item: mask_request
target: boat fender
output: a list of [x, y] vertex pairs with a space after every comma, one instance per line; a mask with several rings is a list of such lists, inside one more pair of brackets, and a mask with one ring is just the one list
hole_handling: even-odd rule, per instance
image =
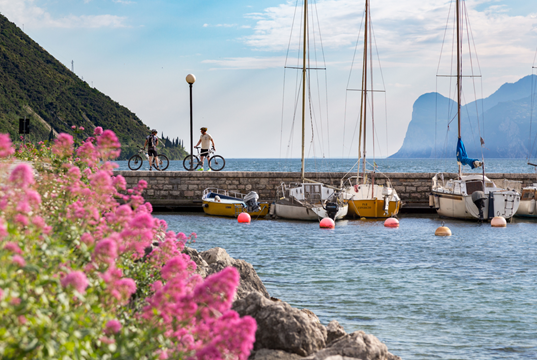
[[354, 185], [354, 189], [356, 193], [357, 192], [359, 191], [359, 185]]
[[210, 204], [205, 203], [203, 205], [202, 203], [202, 208], [208, 208], [208, 205]]

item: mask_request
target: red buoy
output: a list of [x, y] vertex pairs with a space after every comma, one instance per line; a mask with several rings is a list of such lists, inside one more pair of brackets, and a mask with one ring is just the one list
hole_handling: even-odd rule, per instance
[[329, 229], [334, 229], [335, 227], [335, 221], [330, 218], [325, 218], [320, 221], [320, 228]]
[[387, 219], [386, 219], [384, 223], [384, 226], [387, 227], [393, 227], [391, 228], [399, 227], [399, 221], [395, 218], [391, 217]]
[[248, 213], [244, 212], [243, 212], [238, 215], [238, 222], [241, 223], [250, 223], [251, 221], [251, 217]]

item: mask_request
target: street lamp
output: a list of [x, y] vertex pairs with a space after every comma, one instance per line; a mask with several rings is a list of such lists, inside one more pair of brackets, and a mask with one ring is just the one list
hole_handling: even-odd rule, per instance
[[191, 74], [186, 75], [186, 80], [189, 85], [190, 91], [190, 144], [191, 152], [190, 171], [193, 171], [193, 120], [192, 91], [192, 87], [196, 79], [195, 75]]

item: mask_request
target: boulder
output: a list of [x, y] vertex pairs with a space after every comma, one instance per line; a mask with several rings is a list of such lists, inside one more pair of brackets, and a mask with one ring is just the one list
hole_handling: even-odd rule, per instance
[[345, 335], [336, 340], [328, 347], [304, 359], [305, 360], [339, 360], [343, 359], [378, 360], [400, 360], [400, 358], [388, 352], [386, 345], [382, 343], [379, 339], [362, 331], [357, 331], [353, 333]]
[[249, 360], [300, 360], [304, 358], [296, 354], [289, 353], [279, 350], [263, 349], [254, 352], [250, 355]]
[[235, 301], [233, 305], [233, 310], [237, 311], [240, 316], [250, 315], [257, 321], [256, 341], [254, 345], [254, 350], [266, 349], [279, 350], [304, 356], [310, 355], [324, 348], [326, 344], [327, 334], [326, 327], [321, 324], [318, 320], [305, 312], [292, 307], [288, 304], [282, 301], [273, 301], [265, 297], [260, 292], [255, 291], [248, 294], [245, 298]]
[[223, 267], [232, 266], [234, 259], [225, 251], [227, 250], [217, 247], [200, 253], [199, 255], [206, 261], [208, 265], [211, 265], [218, 262], [222, 262], [225, 266]]
[[200, 275], [204, 278], [207, 276], [207, 270], [209, 266], [207, 262], [202, 258], [196, 249], [185, 247], [183, 251], [183, 253], [184, 253], [190, 256], [191, 260], [195, 262], [197, 266], [196, 270], [195, 272]]
[[346, 333], [343, 327], [336, 320], [332, 320], [327, 326], [327, 347], [329, 347], [333, 341], [334, 341], [346, 335]]
[[[256, 291], [260, 293], [266, 298], [270, 298], [269, 294], [261, 280], [257, 274], [253, 266], [246, 261], [233, 259], [223, 248], [214, 248], [200, 253], [199, 254], [200, 259], [206, 264], [203, 270], [201, 268], [198, 273], [204, 277], [219, 272], [225, 268], [231, 266], [235, 267], [239, 271], [240, 277], [240, 283], [236, 293], [235, 300], [243, 298], [251, 292]], [[199, 263], [193, 259], [197, 264]]]

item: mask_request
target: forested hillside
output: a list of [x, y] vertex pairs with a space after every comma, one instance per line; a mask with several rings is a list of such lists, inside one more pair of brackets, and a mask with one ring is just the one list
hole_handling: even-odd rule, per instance
[[[27, 139], [35, 142], [48, 139], [59, 132], [70, 133], [73, 125], [85, 128], [83, 136], [90, 136], [96, 126], [115, 131], [122, 145], [122, 159], [134, 153], [136, 145], [142, 145], [149, 128], [131, 111], [90, 86], [52, 56], [0, 13], [0, 133], [9, 133], [14, 141], [18, 136], [18, 118], [29, 117], [31, 122], [31, 132]], [[178, 144], [164, 150], [171, 158], [178, 159], [183, 157], [184, 153], [181, 142], [177, 141], [170, 144]]]

